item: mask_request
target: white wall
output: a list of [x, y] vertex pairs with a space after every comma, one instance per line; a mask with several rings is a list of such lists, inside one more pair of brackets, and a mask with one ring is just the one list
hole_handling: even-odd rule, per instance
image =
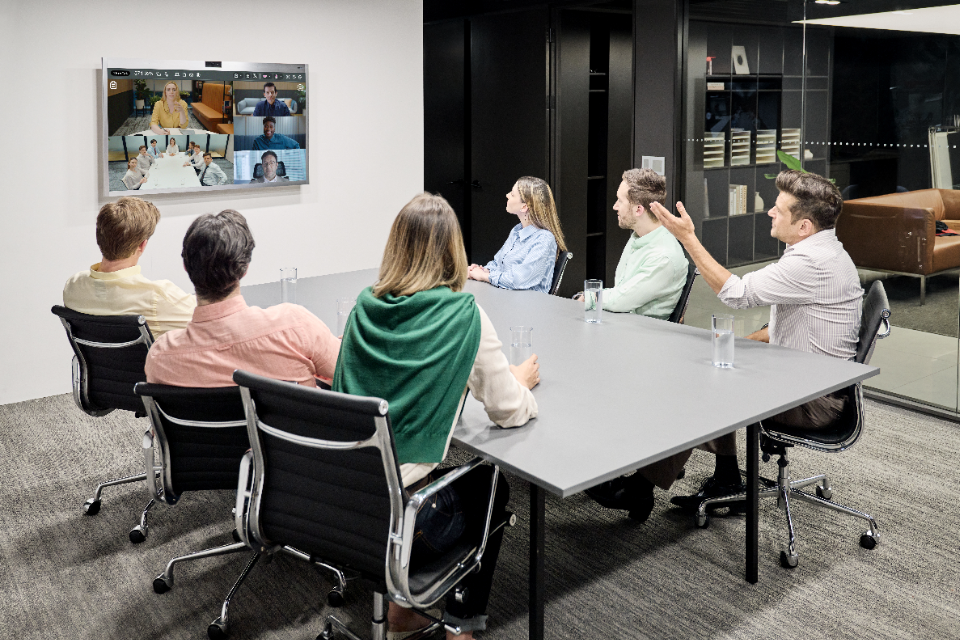
[[[265, 193], [151, 196], [163, 218], [141, 262], [146, 277], [171, 280], [192, 292], [179, 257], [183, 234], [196, 215], [234, 207], [246, 216], [258, 245], [245, 285], [276, 280], [280, 266], [298, 266], [303, 277], [378, 266], [393, 216], [423, 185], [422, 10], [421, 0], [288, 0], [281, 4], [236, 0], [223, 5], [181, 4], [178, 10], [197, 14], [195, 21], [178, 16], [165, 23], [154, 15], [160, 5], [114, 0], [5, 0], [0, 5], [0, 56], [8, 73], [8, 132], [11, 136], [0, 159], [0, 405], [70, 391], [70, 351], [61, 325], [49, 308], [62, 302], [62, 285], [68, 276], [100, 260], [95, 238], [95, 216], [106, 199], [99, 197], [99, 72], [102, 57], [141, 57], [147, 47], [132, 48], [129, 21], [141, 20], [141, 33], [175, 45], [151, 52], [158, 58], [303, 63], [309, 64], [310, 185]], [[202, 33], [187, 50], [182, 49], [187, 31]], [[23, 115], [23, 129], [15, 125], [17, 113]], [[172, 39], [167, 30], [183, 33]], [[64, 153], [50, 154], [51, 146]]]

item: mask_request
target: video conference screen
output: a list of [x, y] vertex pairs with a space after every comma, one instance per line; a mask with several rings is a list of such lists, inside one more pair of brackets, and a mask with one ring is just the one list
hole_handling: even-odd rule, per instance
[[103, 59], [103, 128], [105, 135], [104, 193], [112, 196], [134, 191], [145, 194], [246, 188], [252, 189], [308, 183], [307, 124], [307, 65], [206, 61], [162, 61]]

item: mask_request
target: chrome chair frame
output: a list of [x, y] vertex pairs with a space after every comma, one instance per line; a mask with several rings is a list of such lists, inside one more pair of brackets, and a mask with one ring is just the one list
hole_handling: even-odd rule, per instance
[[[787, 569], [797, 567], [799, 559], [797, 548], [795, 529], [790, 508], [790, 498], [856, 517], [866, 521], [868, 528], [860, 537], [860, 546], [868, 550], [876, 547], [880, 540], [879, 528], [874, 518], [865, 512], [846, 506], [832, 500], [833, 490], [826, 474], [820, 474], [806, 478], [795, 480], [790, 477], [788, 447], [799, 446], [819, 452], [836, 453], [845, 451], [859, 440], [864, 426], [864, 415], [862, 385], [858, 383], [848, 389], [849, 401], [853, 406], [855, 421], [853, 428], [847, 436], [835, 443], [829, 443], [769, 429], [760, 421], [760, 436], [764, 462], [768, 462], [772, 455], [778, 455], [778, 475], [776, 480], [760, 477], [759, 498], [777, 498], [778, 508], [785, 512], [788, 536], [786, 549], [780, 552], [780, 564]], [[698, 507], [695, 517], [697, 526], [703, 529], [709, 525], [708, 508], [746, 501], [746, 492], [706, 499]], [[889, 308], [880, 308], [879, 313], [879, 325], [876, 333], [870, 337], [870, 343], [863, 354], [858, 354], [857, 360], [867, 364], [872, 356], [877, 340], [885, 338], [891, 333]], [[800, 490], [815, 484], [815, 495]], [[880, 284], [883, 304], [888, 306], [885, 294]]]
[[[501, 526], [515, 524], [516, 516], [511, 514], [503, 524], [491, 531], [499, 467], [494, 465], [482, 539], [456, 564], [437, 580], [422, 591], [412, 590], [409, 579], [410, 561], [416, 515], [421, 505], [436, 493], [483, 464], [483, 459], [478, 457], [459, 467], [411, 495], [401, 484], [389, 418], [389, 406], [386, 400], [379, 400], [378, 415], [373, 418], [375, 430], [372, 436], [363, 441], [333, 441], [304, 437], [274, 428], [258, 420], [255, 402], [243, 381], [260, 377], [237, 371], [235, 379], [241, 387], [252, 449], [242, 459], [235, 511], [235, 524], [242, 541], [255, 550], [251, 563], [255, 562], [260, 555], [281, 552], [300, 557], [324, 568], [337, 570], [332, 566], [291, 547], [276, 544], [266, 537], [260, 525], [260, 510], [265, 479], [263, 451], [260, 439], [260, 431], [279, 439], [306, 447], [339, 451], [347, 451], [372, 447], [379, 451], [384, 470], [390, 507], [389, 528], [385, 565], [386, 593], [374, 593], [374, 613], [371, 624], [372, 638], [382, 640], [386, 637], [386, 603], [388, 599], [404, 607], [413, 609], [434, 622], [410, 639], [428, 637], [442, 628], [456, 635], [461, 632], [459, 627], [447, 625], [424, 611], [445, 595], [465, 577], [479, 568], [490, 534]], [[318, 638], [331, 639], [335, 629], [354, 640], [361, 640], [350, 628], [333, 613], [325, 618], [323, 629]], [[219, 618], [210, 625], [225, 632], [229, 600], [246, 576], [246, 570], [228, 594]], [[310, 389], [312, 393], [331, 394], [336, 392]]]
[[555, 271], [552, 283], [549, 292], [550, 295], [556, 295], [560, 287], [565, 270], [570, 261], [573, 257], [573, 253], [569, 251], [563, 251], [559, 256], [555, 264]]
[[[135, 340], [115, 343], [92, 341], [76, 337], [69, 320], [58, 313], [58, 309], [66, 309], [55, 305], [52, 311], [62, 323], [74, 354], [71, 365], [72, 387], [73, 398], [77, 407], [85, 413], [94, 417], [101, 417], [113, 412], [116, 408], [103, 408], [96, 406], [89, 398], [89, 367], [87, 361], [78, 345], [100, 349], [126, 349], [142, 343], [149, 350], [153, 343], [153, 337], [143, 315], [136, 316], [137, 327], [141, 336]], [[119, 485], [148, 480], [148, 473], [142, 473], [110, 480], [98, 484], [92, 497], [85, 501], [82, 509], [86, 515], [97, 515], [101, 507], [101, 499], [104, 488]], [[147, 512], [153, 504], [152, 498], [142, 512], [139, 525], [133, 528], [129, 534], [131, 542], [138, 543], [143, 541], [138, 531], [146, 526]], [[116, 318], [116, 316], [104, 316], [108, 318]], [[136, 412], [136, 417], [142, 417]]]
[[678, 324], [683, 324], [686, 309], [688, 305], [693, 286], [697, 276], [701, 275], [699, 269], [691, 262], [688, 267], [688, 272], [682, 292], [677, 304], [667, 320]]

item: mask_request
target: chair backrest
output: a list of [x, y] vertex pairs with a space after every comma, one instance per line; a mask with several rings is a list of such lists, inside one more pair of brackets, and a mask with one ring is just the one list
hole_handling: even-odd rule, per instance
[[263, 172], [262, 163], [256, 163], [253, 170], [253, 178], [263, 178]]
[[115, 409], [127, 410], [143, 415], [144, 408], [141, 400], [134, 392], [134, 385], [145, 380], [144, 370], [147, 353], [154, 340], [143, 316], [97, 316], [80, 313], [59, 305], [52, 308], [52, 313], [60, 318], [75, 355], [73, 369], [73, 388], [75, 401], [80, 408], [91, 415], [103, 415]]
[[675, 308], [668, 319], [669, 322], [678, 323], [682, 322], [686, 308], [688, 304], [690, 295], [696, 278], [700, 273], [695, 264], [691, 262], [688, 266], [688, 271], [686, 279], [681, 295]]
[[135, 393], [140, 396], [156, 435], [154, 447], [161, 463], [162, 499], [169, 504], [175, 504], [184, 491], [217, 490], [231, 490], [236, 489], [240, 459], [250, 447], [241, 395], [238, 387], [208, 388], [186, 388], [140, 382], [135, 387]]
[[385, 584], [388, 543], [392, 534], [399, 534], [405, 493], [402, 489], [386, 400], [348, 395], [273, 380], [243, 371], [234, 372], [234, 381], [240, 386], [246, 412], [248, 433], [255, 462], [247, 528], [253, 539], [265, 547], [292, 546], [331, 565], [353, 569], [380, 586]]
[[286, 175], [285, 165], [283, 161], [278, 161], [278, 163], [277, 176], [281, 177], [285, 177]]
[[552, 295], [556, 295], [561, 283], [563, 275], [568, 263], [573, 258], [573, 253], [568, 251], [563, 251], [556, 261], [552, 282], [549, 293]]
[[857, 351], [855, 361], [864, 364], [869, 364], [877, 339], [885, 338], [890, 334], [891, 328], [889, 320], [891, 314], [887, 297], [881, 281], [877, 280], [871, 286], [867, 294], [864, 298]]

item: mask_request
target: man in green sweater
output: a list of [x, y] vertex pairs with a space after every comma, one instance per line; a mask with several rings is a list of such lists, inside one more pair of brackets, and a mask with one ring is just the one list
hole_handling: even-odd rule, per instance
[[[665, 320], [670, 316], [680, 298], [687, 276], [688, 262], [679, 243], [663, 226], [650, 210], [650, 204], [656, 202], [664, 204], [666, 196], [666, 179], [649, 169], [634, 169], [624, 171], [617, 193], [617, 200], [613, 208], [617, 212], [619, 228], [633, 230], [616, 269], [614, 287], [603, 289], [602, 306], [605, 311], [634, 313]], [[579, 293], [576, 299], [583, 299]]]

